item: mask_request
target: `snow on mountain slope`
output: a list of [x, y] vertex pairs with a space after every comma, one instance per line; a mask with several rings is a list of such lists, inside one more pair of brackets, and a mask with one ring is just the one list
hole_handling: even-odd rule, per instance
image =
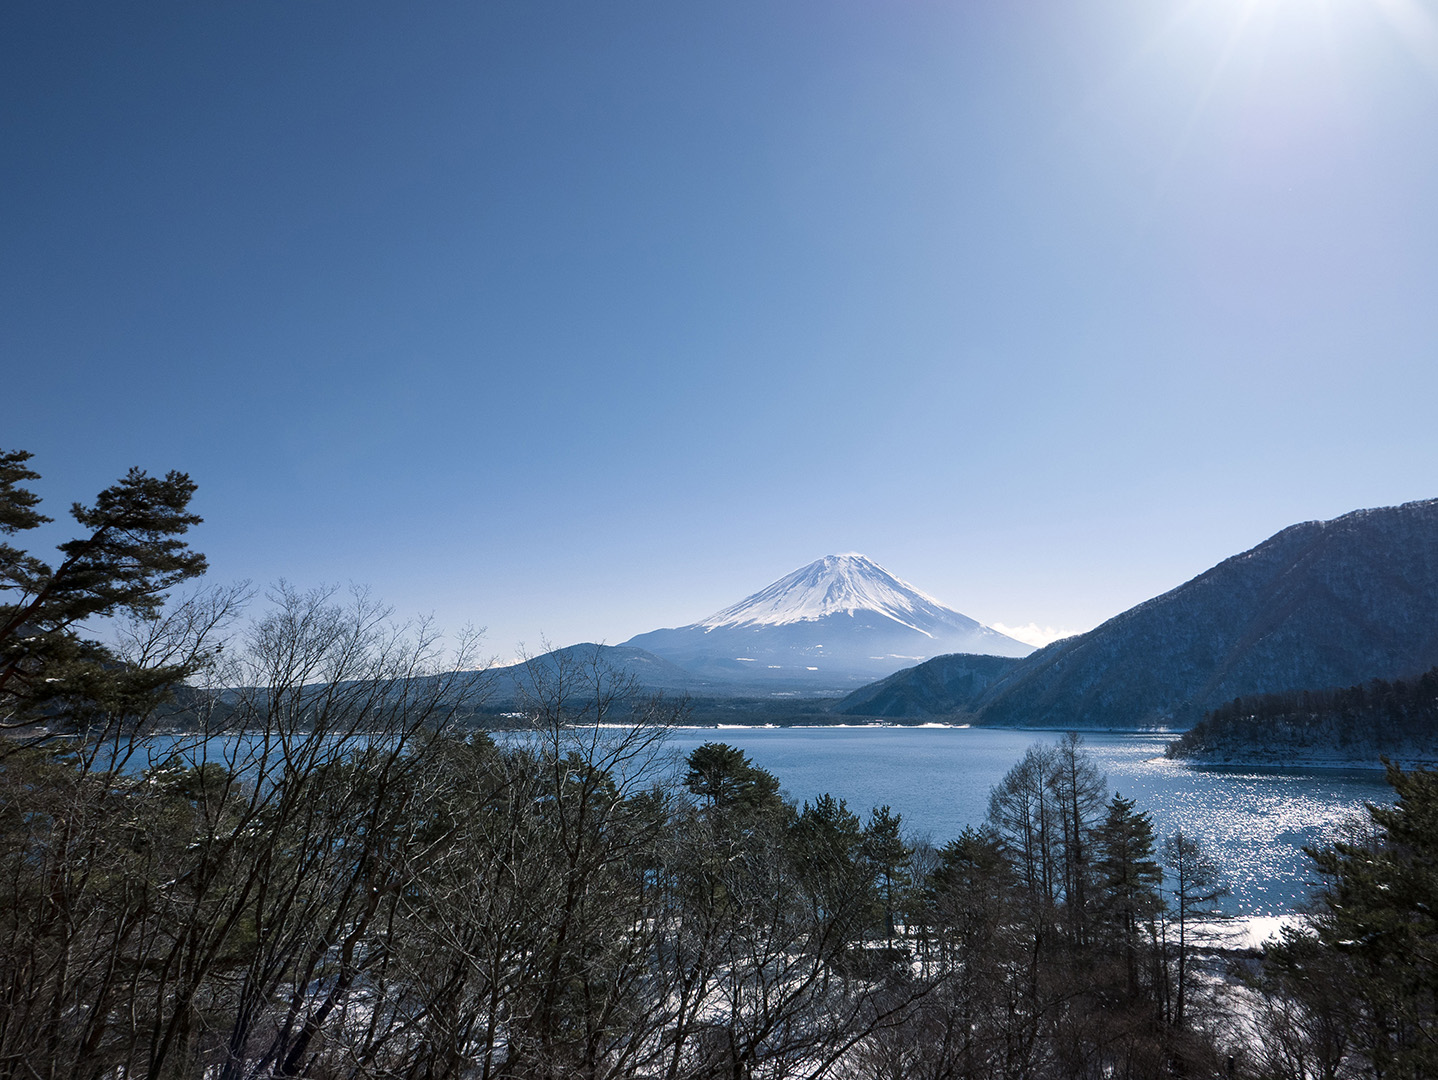
[[803, 689], [844, 689], [878, 678], [936, 655], [958, 652], [1011, 656], [1026, 656], [1032, 649], [948, 607], [859, 554], [829, 555], [788, 575], [742, 601], [694, 624], [640, 634], [625, 644], [646, 649], [698, 675], [748, 684]]
[[861, 554], [829, 555], [791, 573], [744, 600], [693, 625], [709, 629], [730, 626], [776, 626], [815, 620], [837, 613], [877, 612], [930, 637], [933, 624], [962, 626], [966, 629], [977, 629], [982, 625], [945, 606]]

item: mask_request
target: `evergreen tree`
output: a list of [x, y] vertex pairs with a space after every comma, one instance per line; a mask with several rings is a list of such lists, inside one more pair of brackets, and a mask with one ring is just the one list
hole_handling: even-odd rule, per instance
[[875, 923], [879, 907], [875, 881], [863, 859], [865, 838], [859, 817], [848, 808], [846, 802], [825, 792], [812, 803], [806, 802], [789, 832], [797, 866], [797, 878], [816, 924], [823, 927], [824, 948], [841, 951], [857, 940]]
[[[188, 510], [195, 485], [186, 474], [173, 471], [159, 479], [133, 468], [122, 480], [101, 492], [91, 507], [75, 502], [70, 513], [87, 534], [59, 546], [62, 559], [55, 567], [8, 543], [0, 543], [0, 730], [54, 726], [83, 727], [95, 714], [143, 713], [188, 672], [193, 661], [147, 666], [120, 665], [110, 648], [81, 636], [79, 629], [87, 620], [123, 615], [143, 620], [156, 620], [169, 588], [205, 572], [205, 557], [188, 549], [182, 535], [202, 519]], [[39, 477], [28, 465], [28, 451], [0, 452], [0, 533], [10, 536], [53, 520], [37, 512], [38, 496], [22, 485]]]
[[912, 852], [900, 836], [901, 815], [893, 814], [889, 806], [885, 805], [873, 809], [864, 830], [863, 853], [876, 875], [883, 898], [886, 939], [891, 947], [896, 931], [895, 916], [898, 900], [909, 883], [906, 867]]
[[1438, 772], [1423, 770], [1407, 772], [1390, 765], [1387, 779], [1400, 797], [1392, 807], [1368, 806], [1368, 815], [1379, 831], [1373, 842], [1346, 841], [1310, 854], [1330, 882], [1320, 897], [1321, 911], [1313, 920], [1318, 942], [1344, 965], [1350, 1008], [1361, 1025], [1360, 1041], [1375, 1075], [1414, 1078], [1438, 1076]]
[[1155, 840], [1149, 814], [1135, 810], [1135, 801], [1116, 794], [1110, 803], [1106, 817], [1096, 836], [1098, 855], [1096, 865], [1100, 893], [1099, 906], [1101, 923], [1107, 943], [1120, 949], [1124, 958], [1128, 997], [1136, 996], [1139, 984], [1139, 954], [1145, 927], [1149, 927], [1162, 906], [1159, 892], [1162, 882], [1162, 870], [1155, 856]]
[[721, 811], [736, 809], [759, 811], [774, 810], [782, 806], [782, 800], [778, 794], [779, 782], [771, 773], [752, 764], [746, 755], [737, 748], [720, 742], [708, 742], [693, 750], [685, 761], [688, 767], [683, 783], [691, 793], [707, 800], [711, 809]]
[[990, 950], [1013, 900], [1014, 874], [997, 838], [991, 830], [969, 827], [938, 851], [938, 864], [928, 879], [924, 897], [928, 911], [928, 920], [937, 930], [941, 951], [946, 953], [952, 948], [968, 962]]

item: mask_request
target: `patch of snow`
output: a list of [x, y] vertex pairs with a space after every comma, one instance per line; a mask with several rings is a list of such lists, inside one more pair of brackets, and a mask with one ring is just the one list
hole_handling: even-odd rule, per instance
[[1280, 937], [1283, 931], [1290, 928], [1302, 927], [1305, 923], [1304, 916], [1296, 914], [1273, 915], [1252, 915], [1214, 922], [1199, 922], [1195, 928], [1199, 936], [1211, 938], [1220, 947], [1232, 949], [1260, 949], [1267, 943]]
[[933, 635], [923, 626], [937, 618], [946, 624], [956, 617], [966, 623], [973, 622], [906, 582], [902, 581], [863, 555], [829, 555], [790, 574], [750, 597], [695, 624], [707, 630], [725, 626], [771, 626], [818, 620], [830, 615], [860, 611], [879, 613], [928, 636]]

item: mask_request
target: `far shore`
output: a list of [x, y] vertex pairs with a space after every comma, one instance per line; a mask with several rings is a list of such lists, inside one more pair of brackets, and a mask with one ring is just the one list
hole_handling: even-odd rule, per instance
[[1197, 756], [1193, 755], [1176, 756], [1173, 760], [1195, 768], [1219, 768], [1226, 769], [1243, 768], [1306, 771], [1324, 770], [1345, 771], [1357, 770], [1385, 772], [1384, 757], [1402, 769], [1438, 769], [1438, 759], [1430, 755], [1406, 755], [1375, 751], [1373, 755], [1359, 758], [1352, 757], [1266, 753]]

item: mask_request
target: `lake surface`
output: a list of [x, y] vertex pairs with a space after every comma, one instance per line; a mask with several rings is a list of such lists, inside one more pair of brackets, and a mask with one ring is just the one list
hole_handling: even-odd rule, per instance
[[[1199, 839], [1221, 868], [1232, 894], [1224, 904], [1233, 915], [1267, 917], [1290, 913], [1307, 901], [1315, 876], [1300, 848], [1332, 841], [1345, 821], [1361, 814], [1365, 802], [1391, 803], [1393, 794], [1378, 770], [1278, 769], [1191, 766], [1162, 757], [1170, 734], [1084, 733], [1084, 745], [1107, 779], [1109, 790], [1131, 798], [1150, 815], [1159, 841], [1180, 829]], [[1061, 733], [991, 728], [932, 727], [674, 728], [667, 736], [673, 772], [682, 776], [682, 759], [703, 742], [720, 741], [737, 747], [780, 780], [782, 792], [800, 803], [827, 792], [842, 799], [863, 818], [875, 807], [886, 804], [900, 816], [909, 839], [926, 839], [938, 846], [985, 819], [990, 791], [1033, 743], [1055, 743]], [[160, 741], [150, 748], [156, 762], [191, 740]], [[231, 754], [256, 737], [222, 740]], [[141, 769], [146, 762], [138, 758], [127, 767]]]
[[[1219, 864], [1233, 893], [1225, 904], [1234, 915], [1281, 915], [1306, 901], [1314, 876], [1300, 848], [1332, 841], [1344, 821], [1361, 812], [1365, 801], [1390, 803], [1394, 795], [1379, 771], [1194, 767], [1162, 758], [1170, 735], [1084, 733], [1085, 746], [1108, 779], [1110, 793], [1121, 793], [1151, 815], [1159, 841], [1179, 829], [1200, 840]], [[1054, 743], [1060, 734], [986, 728], [896, 727], [817, 728], [683, 728], [673, 730], [672, 745], [681, 756], [705, 742], [720, 741], [741, 748], [755, 764], [777, 775], [785, 793], [800, 802], [826, 792], [845, 800], [863, 818], [873, 807], [886, 804], [901, 815], [907, 832], [940, 845], [985, 818], [990, 790], [1035, 742]]]

